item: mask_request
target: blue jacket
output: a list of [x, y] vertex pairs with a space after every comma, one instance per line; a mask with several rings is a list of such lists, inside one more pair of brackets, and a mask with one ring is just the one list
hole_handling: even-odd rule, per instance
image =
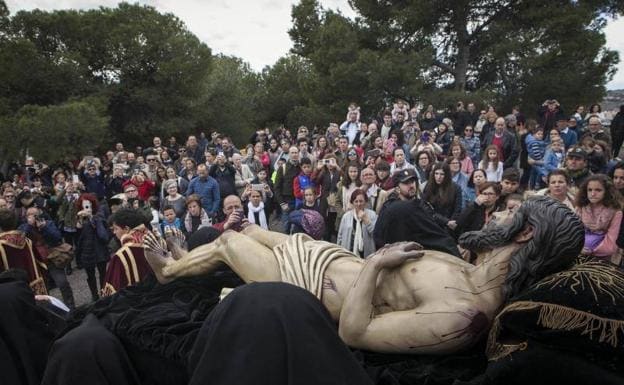
[[196, 177], [190, 182], [186, 192], [187, 197], [193, 194], [197, 194], [201, 197], [202, 207], [210, 216], [215, 215], [218, 211], [221, 197], [218, 182], [213, 178], [209, 176], [204, 181], [200, 177]]
[[531, 159], [536, 160], [543, 160], [545, 154], [546, 146], [546, 142], [543, 140], [539, 140], [535, 139], [532, 135], [527, 135], [526, 139], [527, 149], [528, 154]]
[[578, 136], [576, 132], [572, 129], [568, 128], [568, 133], [560, 132], [560, 135], [564, 143], [564, 147], [566, 150], [572, 146], [577, 144], [578, 140]]
[[46, 220], [46, 225], [39, 229], [31, 225], [26, 222], [22, 223], [17, 229], [25, 233], [28, 237], [32, 239], [34, 233], [38, 231], [42, 235], [43, 240], [47, 247], [55, 247], [61, 244], [63, 240], [61, 233], [55, 224], [50, 220]]
[[[556, 155], [551, 149], [548, 149], [545, 154], [544, 159], [544, 167], [546, 175], [551, 171], [556, 169], [559, 168], [560, 163], [561, 163], [559, 158]], [[565, 159], [565, 154], [564, 156], [563, 154], [561, 159]]]
[[85, 191], [96, 195], [100, 200], [106, 196], [106, 187], [104, 178], [103, 173], [97, 170], [97, 174], [93, 177], [89, 176], [87, 171], [84, 171], [80, 176], [81, 180], [85, 187]]
[[467, 153], [473, 162], [474, 167], [476, 168], [481, 158], [481, 154], [480, 141], [479, 137], [475, 137], [469, 138], [461, 137], [460, 142], [464, 147]]
[[167, 226], [172, 227], [177, 229], [182, 230], [182, 225], [180, 219], [181, 218], [175, 218], [174, 222], [172, 223], [170, 223], [163, 219], [160, 223], [160, 228], [161, 234], [164, 234], [165, 232], [165, 227]]

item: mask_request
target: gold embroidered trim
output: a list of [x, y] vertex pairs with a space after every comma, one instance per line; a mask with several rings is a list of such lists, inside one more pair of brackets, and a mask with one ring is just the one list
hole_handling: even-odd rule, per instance
[[620, 333], [624, 334], [624, 321], [609, 319], [568, 307], [549, 303], [526, 301], [518, 301], [507, 306], [496, 316], [489, 334], [486, 353], [490, 360], [497, 360], [517, 350], [516, 345], [506, 345], [497, 342], [500, 331], [500, 317], [509, 312], [528, 310], [539, 308], [537, 324], [543, 327], [554, 330], [579, 331], [581, 336], [585, 336], [591, 340], [617, 347]]
[[496, 344], [496, 346], [493, 346], [493, 350], [487, 352], [488, 360], [492, 361], [496, 361], [513, 353], [517, 351], [521, 351], [525, 350], [528, 346], [528, 342], [525, 341], [518, 344]]
[[114, 287], [109, 283], [106, 283], [104, 287], [101, 291], [101, 297], [110, 296], [116, 293], [116, 291]]
[[34, 294], [39, 295], [48, 295], [47, 291], [43, 278], [40, 277], [30, 282], [29, 286], [34, 293]]
[[559, 305], [545, 303], [541, 305], [538, 321], [538, 324], [549, 329], [570, 331], [575, 330], [582, 329], [581, 335], [586, 336], [591, 340], [597, 340], [601, 343], [607, 343], [614, 347], [618, 347], [618, 334], [624, 334], [624, 321], [605, 318], [589, 313]]
[[119, 259], [123, 266], [127, 281], [127, 285], [130, 285], [132, 281], [131, 282], [131, 277], [129, 268], [128, 263], [126, 259], [126, 255], [125, 253], [126, 249], [125, 247], [116, 253]]

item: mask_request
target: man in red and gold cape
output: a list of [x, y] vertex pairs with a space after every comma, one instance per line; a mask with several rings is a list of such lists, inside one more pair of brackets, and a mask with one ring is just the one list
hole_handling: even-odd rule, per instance
[[47, 294], [46, 286], [40, 271], [45, 265], [36, 259], [31, 240], [21, 231], [17, 230], [17, 219], [14, 211], [7, 209], [0, 209], [0, 272], [11, 269], [22, 269], [28, 274], [29, 284], [35, 294]]
[[113, 294], [123, 288], [140, 282], [151, 272], [151, 268], [145, 259], [142, 242], [145, 234], [149, 231], [144, 224], [146, 220], [140, 211], [124, 208], [117, 211], [112, 215], [110, 220], [114, 234], [119, 239], [121, 246], [119, 250], [113, 254], [107, 268], [103, 285], [102, 296], [108, 296]]

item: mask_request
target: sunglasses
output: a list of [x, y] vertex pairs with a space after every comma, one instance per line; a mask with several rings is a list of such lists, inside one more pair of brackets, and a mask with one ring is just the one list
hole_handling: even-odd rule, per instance
[[146, 160], [149, 162], [153, 162], [156, 160], [152, 158], [151, 158]]

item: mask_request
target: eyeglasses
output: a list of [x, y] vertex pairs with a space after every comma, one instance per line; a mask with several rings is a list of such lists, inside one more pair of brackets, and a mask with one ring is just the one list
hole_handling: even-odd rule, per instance
[[147, 161], [149, 162], [153, 162], [157, 159], [152, 158], [148, 158]]
[[460, 162], [454, 161], [449, 163], [452, 165], [460, 165]]

